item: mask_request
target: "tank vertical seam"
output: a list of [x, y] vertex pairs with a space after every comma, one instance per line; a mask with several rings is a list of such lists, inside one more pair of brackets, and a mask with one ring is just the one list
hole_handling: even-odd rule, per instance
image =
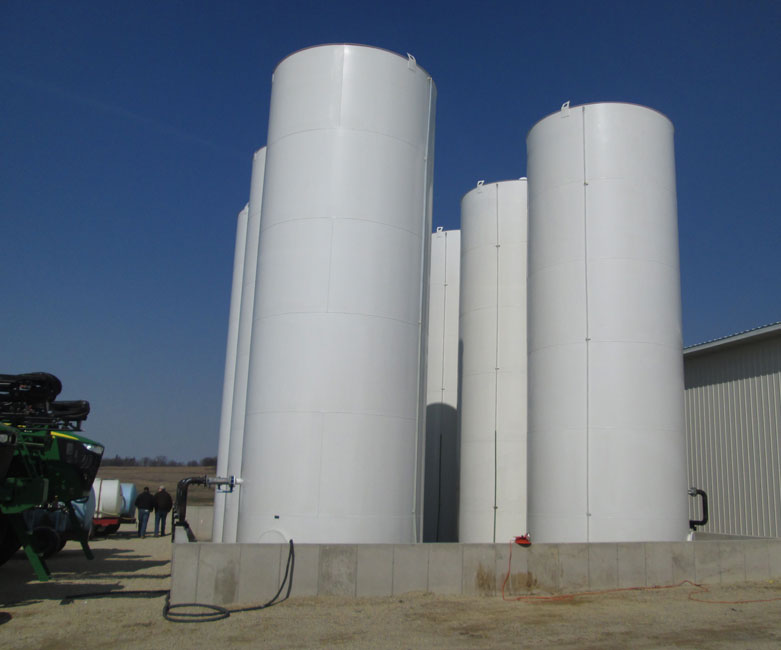
[[[440, 369], [440, 402], [444, 404], [445, 380], [445, 361], [446, 340], [447, 334], [446, 330], [447, 324], [447, 310], [448, 264], [448, 240], [446, 232], [444, 238], [445, 247], [444, 254], [443, 298], [443, 313], [442, 342], [442, 361]], [[440, 427], [440, 435], [441, 433], [441, 425]]]
[[582, 123], [583, 202], [584, 270], [585, 326], [585, 354], [586, 358], [585, 379], [585, 437], [586, 483], [585, 487], [586, 493], [586, 541], [590, 543], [590, 522], [591, 514], [590, 491], [590, 333], [589, 310], [588, 243], [587, 176], [586, 129], [586, 106], [581, 107]]
[[494, 416], [494, 492], [493, 515], [493, 530], [492, 541], [496, 544], [496, 531], [498, 504], [497, 500], [498, 492], [498, 406], [499, 364], [499, 341], [500, 329], [499, 324], [500, 308], [499, 304], [500, 296], [500, 247], [499, 200], [500, 184], [497, 182], [495, 196], [495, 228], [496, 278], [495, 334], [495, 355]]
[[438, 437], [437, 466], [437, 501], [436, 524], [436, 541], [439, 541], [440, 524], [441, 516], [442, 468], [443, 426], [443, 409], [445, 402], [445, 363], [447, 332], [447, 322], [448, 258], [448, 240], [447, 233], [444, 233], [444, 264], [443, 291], [442, 350], [440, 374], [440, 415], [438, 421]]

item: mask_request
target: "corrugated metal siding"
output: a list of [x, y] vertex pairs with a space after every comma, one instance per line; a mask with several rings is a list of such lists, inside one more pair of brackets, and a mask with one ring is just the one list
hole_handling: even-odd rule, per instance
[[[768, 537], [781, 537], [781, 335], [764, 339], [684, 357], [686, 392], [685, 396], [689, 481], [691, 485], [705, 490], [709, 498], [710, 522], [701, 530], [713, 533]], [[691, 499], [690, 518], [700, 518], [699, 500]]]

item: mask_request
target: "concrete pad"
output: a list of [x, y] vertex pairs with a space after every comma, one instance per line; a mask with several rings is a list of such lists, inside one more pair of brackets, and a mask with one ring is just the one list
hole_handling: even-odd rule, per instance
[[604, 543], [594, 543], [589, 546], [589, 555], [588, 559], [589, 567], [589, 583], [588, 587], [593, 590], [612, 589], [618, 587], [618, 548], [617, 544]]
[[196, 591], [196, 602], [208, 604], [225, 605], [237, 602], [240, 560], [240, 544], [223, 544], [203, 543], [200, 549], [198, 569], [198, 579]]
[[696, 582], [702, 584], [720, 584], [719, 542], [713, 541], [702, 541], [700, 542], [692, 542], [695, 546], [695, 566]]
[[666, 542], [649, 542], [644, 544], [645, 551], [646, 573], [646, 586], [660, 586], [673, 584], [672, 552], [670, 543]]
[[171, 604], [190, 602], [195, 602], [198, 573], [200, 544], [173, 544], [171, 578]]
[[428, 592], [442, 594], [460, 594], [462, 587], [462, 546], [455, 543], [435, 543], [429, 544], [428, 571]]
[[770, 576], [773, 579], [781, 578], [781, 540], [768, 540], [768, 549]]
[[527, 562], [530, 586], [531, 590], [537, 588], [549, 591], [557, 591], [559, 588], [559, 548], [557, 544], [533, 544], [527, 550]]
[[295, 547], [295, 564], [293, 582], [291, 597], [304, 596], [312, 596], [317, 595], [319, 572], [319, 560], [320, 546], [313, 544], [297, 544]]
[[[280, 571], [280, 545], [262, 544], [239, 544], [240, 550], [237, 602], [262, 604], [268, 602], [279, 590], [281, 580]], [[284, 546], [285, 558], [287, 557], [288, 546]]]
[[356, 593], [357, 597], [372, 596], [390, 596], [393, 592], [393, 580], [394, 550], [392, 544], [379, 544], [375, 545], [357, 545], [356, 560]]
[[617, 543], [618, 559], [618, 586], [622, 588], [629, 587], [638, 587], [646, 585], [645, 549], [644, 543]]
[[568, 543], [559, 545], [558, 555], [559, 559], [559, 589], [563, 591], [584, 591], [588, 589], [589, 581], [589, 545], [584, 543]]
[[401, 594], [416, 591], [426, 591], [428, 584], [428, 544], [406, 544], [404, 545], [394, 545], [393, 576], [393, 595]]
[[768, 540], [757, 540], [744, 542], [745, 566], [745, 575], [747, 581], [752, 581], [767, 580], [771, 577], [770, 570], [769, 547]]
[[501, 594], [504, 585], [504, 596], [516, 596], [529, 594], [531, 586], [531, 577], [528, 570], [527, 556], [530, 548], [517, 545], [513, 544], [497, 544], [495, 548], [496, 554], [496, 594]]
[[744, 582], [746, 578], [745, 565], [745, 546], [746, 542], [741, 541], [739, 542], [718, 542], [719, 550], [719, 565], [722, 584], [731, 584]]
[[322, 545], [320, 551], [318, 586], [318, 595], [356, 596], [356, 579], [357, 547], [349, 545]]
[[491, 596], [496, 594], [496, 550], [494, 544], [462, 544], [463, 551], [462, 566], [462, 594], [467, 595], [482, 595]]
[[684, 580], [695, 581], [695, 565], [694, 542], [674, 542], [670, 544], [672, 556], [672, 575], [673, 583], [679, 583]]

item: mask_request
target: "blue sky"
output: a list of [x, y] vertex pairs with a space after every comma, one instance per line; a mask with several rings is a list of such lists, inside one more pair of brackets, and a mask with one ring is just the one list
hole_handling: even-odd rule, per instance
[[460, 198], [480, 179], [501, 180], [525, 176], [525, 136], [532, 125], [565, 102], [625, 101], [648, 105], [668, 115], [675, 125], [685, 345], [781, 320], [781, 128], [781, 1], [696, 1], [418, 2], [184, 1], [90, 2], [0, 0], [0, 232], [3, 249], [2, 295], [5, 308], [0, 343], [0, 372], [51, 371], [64, 381], [63, 399], [89, 399], [94, 409], [84, 430], [107, 445], [107, 455], [165, 456], [185, 460], [216, 454], [236, 216], [248, 198], [252, 152], [265, 144], [271, 75], [278, 61], [299, 48], [330, 42], [363, 43], [414, 55], [438, 85], [434, 223], [447, 229], [458, 227]]

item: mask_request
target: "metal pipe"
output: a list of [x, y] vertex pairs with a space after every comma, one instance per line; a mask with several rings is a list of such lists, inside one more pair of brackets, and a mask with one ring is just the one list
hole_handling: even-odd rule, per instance
[[693, 497], [700, 496], [701, 498], [702, 518], [699, 520], [689, 520], [689, 525], [692, 530], [696, 530], [697, 526], [703, 526], [707, 524], [709, 519], [708, 500], [706, 492], [698, 488], [693, 487], [688, 490], [688, 494]]

